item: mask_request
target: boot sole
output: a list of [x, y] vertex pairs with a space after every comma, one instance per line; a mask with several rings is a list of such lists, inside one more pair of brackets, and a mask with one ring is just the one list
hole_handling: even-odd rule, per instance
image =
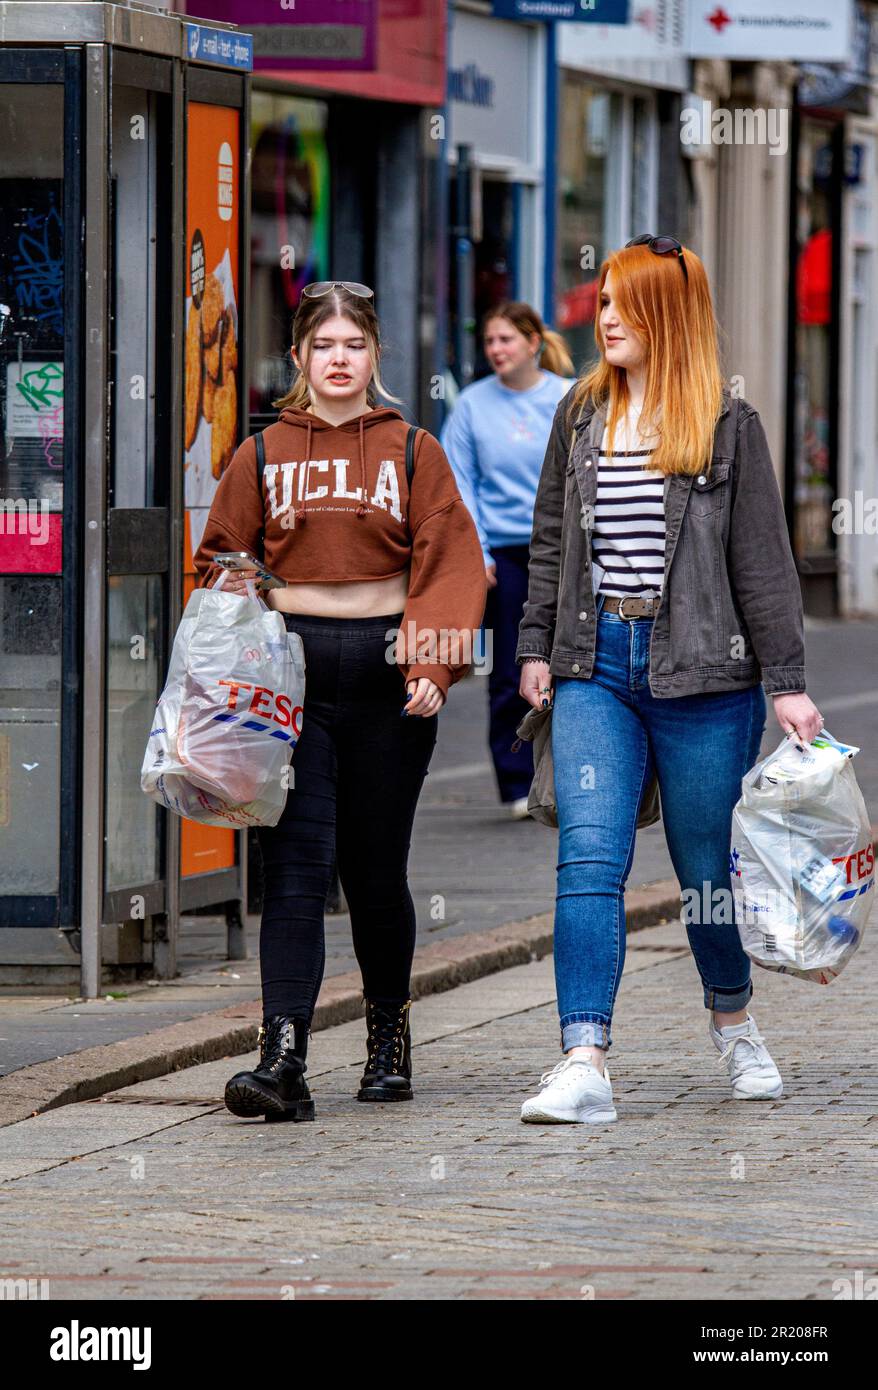
[[244, 1083], [228, 1084], [224, 1096], [225, 1107], [234, 1115], [244, 1118], [254, 1118], [262, 1114], [267, 1122], [306, 1122], [315, 1120], [315, 1109], [313, 1099], [285, 1103], [274, 1095]]
[[414, 1099], [412, 1089], [404, 1090], [399, 1089], [393, 1090], [386, 1089], [379, 1087], [366, 1087], [359, 1090], [357, 1096], [357, 1101], [372, 1102], [387, 1102], [406, 1101]]

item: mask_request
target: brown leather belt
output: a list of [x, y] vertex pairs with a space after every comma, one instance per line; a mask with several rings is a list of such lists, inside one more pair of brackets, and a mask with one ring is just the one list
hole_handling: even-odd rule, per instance
[[637, 618], [655, 618], [660, 602], [660, 594], [648, 598], [631, 596], [611, 596], [607, 595], [603, 601], [601, 612], [617, 613], [620, 617], [626, 620]]

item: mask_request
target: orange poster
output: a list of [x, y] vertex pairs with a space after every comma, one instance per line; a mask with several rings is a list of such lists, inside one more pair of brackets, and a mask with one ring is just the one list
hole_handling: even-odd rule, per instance
[[[200, 543], [218, 482], [239, 443], [238, 298], [239, 272], [240, 112], [234, 108], [192, 102], [188, 104], [186, 279], [184, 374], [184, 483], [185, 493], [184, 604], [195, 585], [193, 555]], [[235, 831], [182, 821], [181, 875], [201, 874], [235, 865]]]

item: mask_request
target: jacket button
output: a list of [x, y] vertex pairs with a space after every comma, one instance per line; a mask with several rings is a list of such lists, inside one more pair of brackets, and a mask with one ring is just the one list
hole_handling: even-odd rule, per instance
[[704, 475], [700, 475], [697, 480], [700, 485], [706, 484], [706, 478]]
[[584, 610], [579, 613], [579, 621], [583, 621], [587, 620], [588, 615], [586, 611]]
[[578, 673], [581, 669], [579, 663], [573, 663], [571, 669], [573, 673]]
[[589, 460], [585, 461], [584, 466], [587, 468], [591, 466], [591, 462], [592, 461]]

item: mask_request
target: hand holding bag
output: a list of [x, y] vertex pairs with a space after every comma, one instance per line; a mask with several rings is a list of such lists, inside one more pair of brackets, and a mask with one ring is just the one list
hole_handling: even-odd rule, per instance
[[221, 592], [227, 575], [222, 574], [212, 588], [198, 588], [191, 594], [176, 634], [166, 684], [157, 706], [142, 765], [141, 786], [145, 794], [181, 816], [206, 824], [240, 828], [255, 825], [276, 826], [286, 804], [289, 762], [301, 729], [305, 671], [302, 641], [298, 633], [288, 633], [281, 612], [269, 609], [250, 582], [247, 596]]
[[[555, 792], [551, 718], [552, 706], [530, 710], [517, 728], [519, 739], [533, 742], [534, 776], [529, 793], [527, 809], [531, 817], [542, 824], [557, 828], [558, 822]], [[656, 823], [660, 818], [660, 794], [656, 771], [644, 791], [637, 821], [637, 829]]]

